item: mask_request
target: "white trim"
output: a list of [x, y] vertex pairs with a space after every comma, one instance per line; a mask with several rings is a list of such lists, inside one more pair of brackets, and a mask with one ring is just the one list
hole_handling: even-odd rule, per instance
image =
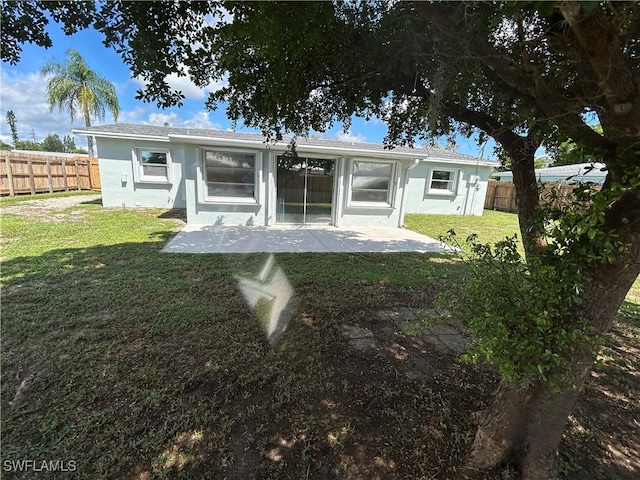
[[344, 165], [347, 163], [345, 158], [341, 157], [335, 158], [334, 169], [334, 179], [332, 205], [332, 215], [331, 224], [337, 227], [340, 227], [343, 211], [344, 187]]
[[266, 173], [265, 195], [266, 215], [265, 225], [272, 226], [278, 222], [276, 222], [277, 210], [277, 157], [274, 153], [270, 152], [265, 155], [263, 162]]
[[[456, 196], [459, 189], [459, 183], [462, 177], [461, 170], [457, 169], [440, 167], [441, 166], [430, 166], [429, 171], [425, 185], [425, 196]], [[442, 172], [448, 172], [454, 175], [452, 179], [450, 176], [449, 180], [443, 180], [435, 179], [435, 181], [446, 182], [450, 186], [446, 189], [432, 189], [433, 175], [435, 171]]]
[[[172, 174], [173, 166], [171, 150], [166, 148], [149, 147], [145, 146], [134, 146], [132, 149], [132, 153], [133, 175], [135, 183], [156, 184], [172, 184], [173, 176]], [[144, 175], [142, 161], [140, 152], [145, 151], [155, 153], [164, 153], [166, 156], [166, 162], [165, 166], [166, 174], [164, 177]]]
[[[261, 173], [263, 161], [263, 152], [251, 149], [225, 148], [210, 148], [211, 146], [206, 145], [198, 147], [198, 156], [196, 176], [197, 184], [197, 199], [199, 204], [234, 205], [259, 205], [261, 189], [260, 184], [263, 178]], [[236, 153], [254, 155], [254, 189], [252, 197], [211, 197], [207, 195], [206, 174], [206, 170], [204, 166], [205, 160], [205, 155], [207, 151], [219, 153]]]
[[413, 169], [417, 167], [420, 162], [420, 159], [415, 159], [413, 163], [408, 166], [405, 172], [404, 178], [404, 182], [402, 186], [402, 194], [401, 196], [398, 219], [398, 227], [402, 228], [405, 226], [404, 221], [409, 186], [410, 176]]
[[[398, 162], [393, 160], [386, 160], [369, 158], [355, 157], [351, 157], [348, 163], [348, 177], [346, 197], [346, 205], [350, 208], [387, 209], [393, 208], [395, 201], [395, 193], [397, 190], [397, 178]], [[367, 163], [377, 163], [391, 165], [391, 170], [389, 180], [389, 185], [387, 193], [387, 201], [383, 202], [371, 202], [355, 201], [352, 199], [353, 193], [353, 188], [354, 168], [356, 162]]]
[[[383, 159], [413, 159], [417, 157], [422, 161], [437, 162], [449, 165], [470, 165], [497, 166], [497, 162], [464, 155], [469, 158], [450, 158], [442, 157], [440, 152], [436, 149], [410, 151], [407, 147], [401, 151], [390, 149], [371, 148], [366, 144], [357, 144], [331, 145], [313, 144], [314, 139], [301, 138], [297, 143], [296, 148], [300, 155], [311, 156], [322, 153], [336, 157], [362, 156]], [[268, 141], [258, 133], [246, 134], [247, 138], [233, 138], [222, 136], [215, 136], [216, 131], [212, 129], [212, 135], [194, 135], [187, 133], [189, 129], [175, 129], [185, 131], [185, 133], [178, 132], [162, 134], [157, 133], [151, 134], [104, 131], [100, 131], [98, 126], [90, 129], [72, 129], [73, 134], [93, 136], [97, 138], [114, 138], [134, 140], [145, 140], [159, 142], [175, 142], [217, 146], [233, 146], [253, 148], [263, 150], [286, 151], [291, 138], [287, 136], [280, 141], [274, 142]], [[123, 130], [128, 125], [123, 125]]]

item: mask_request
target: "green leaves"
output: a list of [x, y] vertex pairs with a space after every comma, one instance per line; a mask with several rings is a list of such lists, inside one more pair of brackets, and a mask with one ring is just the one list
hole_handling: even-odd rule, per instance
[[46, 97], [51, 109], [57, 107], [62, 111], [68, 112], [72, 120], [80, 113], [85, 121], [89, 121], [90, 116], [100, 119], [104, 118], [106, 109], [110, 111], [116, 121], [119, 113], [119, 104], [114, 86], [105, 78], [92, 71], [77, 50], [70, 48], [67, 52], [67, 61], [63, 63], [52, 62], [45, 65], [42, 70], [42, 76], [51, 76], [47, 81]]
[[[472, 273], [468, 282], [447, 299], [447, 307], [473, 334], [475, 341], [471, 350], [462, 358], [470, 362], [485, 361], [495, 364], [504, 379], [528, 385], [534, 382], [546, 382], [554, 386], [570, 373], [571, 353], [593, 341], [579, 307], [585, 287], [580, 268], [557, 257], [559, 261], [546, 263], [541, 258], [532, 258], [527, 265], [517, 249], [517, 236], [509, 237], [492, 245], [477, 243], [473, 234], [467, 240], [469, 255], [461, 249], [459, 253]], [[454, 232], [450, 232], [440, 240], [452, 245], [462, 247]]]

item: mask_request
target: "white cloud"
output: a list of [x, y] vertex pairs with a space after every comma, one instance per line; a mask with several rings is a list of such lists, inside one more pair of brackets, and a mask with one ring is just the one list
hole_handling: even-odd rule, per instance
[[133, 110], [125, 111], [121, 111], [119, 115], [118, 121], [121, 123], [126, 123], [131, 124], [140, 123], [146, 114], [146, 110], [140, 106], [136, 106]]
[[205, 111], [197, 112], [191, 119], [184, 121], [184, 126], [190, 128], [204, 128], [221, 129], [221, 125], [217, 123], [212, 122], [209, 117], [209, 112]]
[[[227, 85], [228, 81], [226, 77], [219, 81], [215, 81], [208, 84], [205, 88], [201, 88], [195, 85], [188, 76], [180, 76], [176, 73], [172, 73], [165, 78], [170, 87], [175, 90], [182, 92], [186, 100], [203, 100], [209, 92], [214, 92]], [[146, 86], [147, 82], [139, 76], [132, 79], [132, 80], [137, 86], [137, 88], [143, 88]]]
[[205, 111], [198, 112], [190, 118], [184, 119], [179, 116], [177, 112], [172, 111], [167, 113], [155, 112], [148, 115], [147, 120], [140, 120], [144, 123], [161, 126], [166, 124], [173, 127], [196, 128], [200, 128], [221, 129], [221, 125], [218, 124], [211, 121], [209, 117], [209, 112]]
[[[48, 134], [57, 134], [61, 139], [66, 135], [71, 135], [71, 128], [80, 128], [84, 126], [84, 122], [81, 118], [77, 118], [72, 122], [67, 112], [61, 112], [56, 108], [51, 112], [45, 98], [46, 88], [46, 81], [38, 72], [20, 73], [19, 74], [3, 67], [0, 78], [0, 113], [2, 117], [0, 121], [0, 138], [7, 143], [12, 143], [10, 130], [6, 120], [7, 111], [12, 110], [16, 117], [17, 134], [21, 140], [34, 140], [40, 143]], [[82, 136], [75, 136], [75, 142], [78, 147], [86, 148], [86, 138]], [[109, 115], [106, 121], [114, 121]]]
[[361, 134], [354, 134], [349, 130], [345, 131], [339, 132], [336, 135], [336, 140], [346, 142], [363, 143], [367, 142], [366, 141], [366, 137]]
[[[0, 71], [0, 139], [6, 143], [12, 143], [11, 132], [6, 120], [7, 111], [12, 110], [16, 116], [18, 136], [22, 140], [35, 140], [40, 143], [48, 134], [57, 134], [61, 139], [66, 135], [72, 135], [71, 129], [84, 127], [84, 120], [77, 118], [72, 122], [68, 113], [50, 109], [45, 99], [46, 80], [37, 72], [19, 73], [3, 67]], [[186, 119], [180, 110], [157, 111], [150, 105], [142, 104], [120, 112], [118, 121], [122, 123], [145, 123], [155, 125], [163, 125], [167, 122], [170, 126], [193, 128], [205, 128], [222, 129], [221, 125], [212, 121], [207, 111], [200, 111]], [[86, 136], [75, 135], [75, 142], [78, 148], [87, 148]], [[108, 114], [103, 123], [114, 123], [114, 118]], [[199, 93], [201, 99], [205, 93]]]
[[164, 125], [177, 126], [176, 124], [179, 120], [177, 113], [173, 112], [165, 113], [152, 113], [148, 115], [148, 119], [143, 123], [147, 123], [151, 125], [161, 126]]

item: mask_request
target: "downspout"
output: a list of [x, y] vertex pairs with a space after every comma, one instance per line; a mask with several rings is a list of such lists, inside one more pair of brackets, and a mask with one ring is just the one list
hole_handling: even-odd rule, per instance
[[[480, 159], [483, 157], [479, 157], [477, 161], [476, 166], [475, 181], [472, 187], [473, 191], [470, 210], [472, 215], [473, 215], [473, 211], [475, 203], [476, 194], [480, 183], [479, 170], [479, 165]], [[482, 151], [481, 155], [483, 155], [484, 151], [484, 146]]]
[[408, 186], [411, 171], [420, 163], [420, 159], [414, 159], [414, 164], [409, 165], [405, 173], [404, 183], [401, 201], [399, 215], [399, 219], [398, 228], [405, 228], [404, 222], [405, 210], [406, 210], [405, 205], [406, 206]]
[[[467, 181], [467, 185], [465, 193], [465, 197], [462, 215], [466, 215], [473, 211], [475, 200], [476, 191], [479, 181], [479, 167], [480, 157], [477, 158], [476, 165], [476, 169], [474, 177], [472, 183], [471, 178]], [[469, 198], [470, 190], [473, 190], [471, 198], [470, 207], [469, 206]]]

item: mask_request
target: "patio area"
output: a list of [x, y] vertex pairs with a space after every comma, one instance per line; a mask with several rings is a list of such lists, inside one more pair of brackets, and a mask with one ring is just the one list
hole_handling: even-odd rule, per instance
[[417, 252], [421, 253], [451, 251], [450, 247], [437, 240], [404, 228], [340, 228], [331, 226], [281, 225], [270, 227], [246, 226], [194, 225], [186, 225], [161, 251], [171, 253], [242, 253], [327, 252], [368, 253]]

